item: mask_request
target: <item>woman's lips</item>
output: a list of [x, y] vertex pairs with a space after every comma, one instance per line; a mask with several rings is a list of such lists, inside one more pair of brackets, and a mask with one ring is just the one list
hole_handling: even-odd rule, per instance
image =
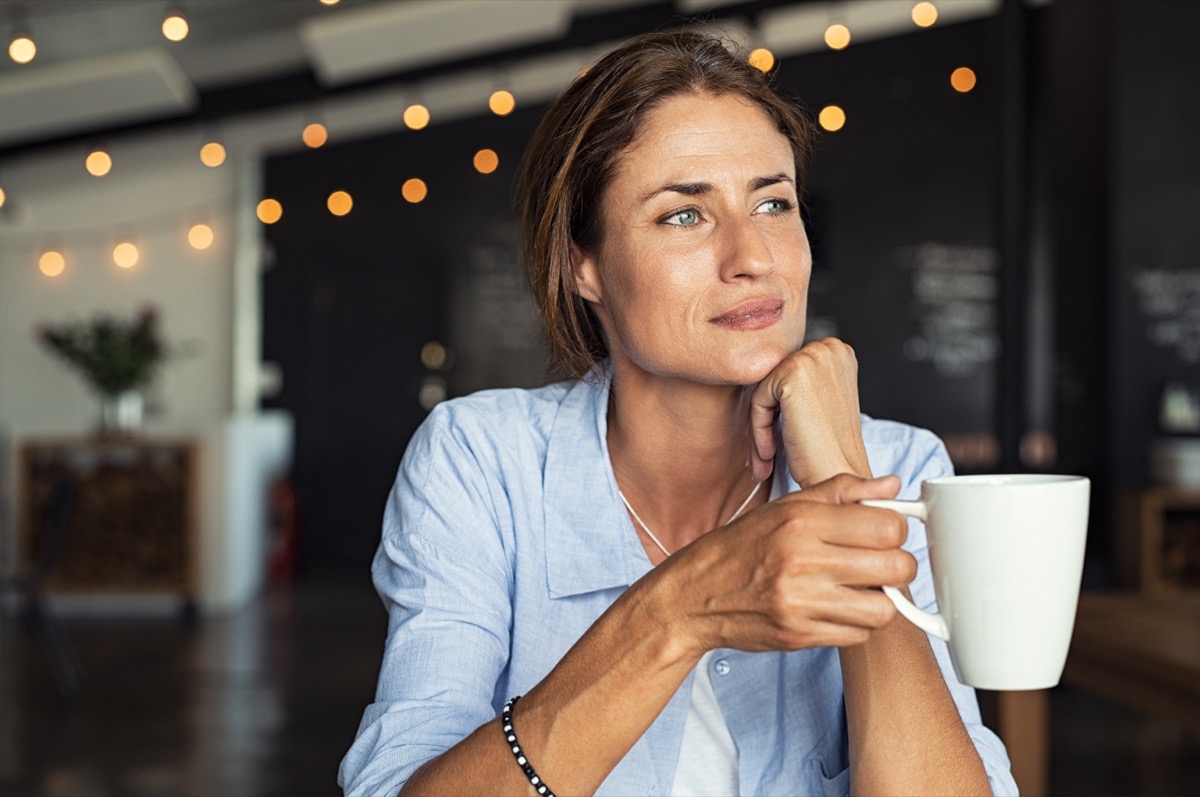
[[748, 301], [741, 304], [720, 316], [713, 318], [710, 322], [727, 328], [743, 330], [753, 330], [766, 328], [778, 321], [782, 314], [783, 301], [775, 298], [767, 298]]

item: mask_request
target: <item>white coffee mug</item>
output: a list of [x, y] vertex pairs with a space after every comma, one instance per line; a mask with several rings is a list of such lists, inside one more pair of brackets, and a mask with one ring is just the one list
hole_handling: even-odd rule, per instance
[[920, 501], [864, 500], [862, 504], [893, 510], [925, 521], [938, 613], [920, 611], [896, 587], [882, 588], [905, 617], [923, 630], [948, 642], [955, 671], [963, 683], [987, 690], [1023, 690], [1049, 688], [1059, 683], [1073, 631], [1085, 550], [1090, 482], [1085, 477], [1037, 474], [952, 476], [923, 481]]

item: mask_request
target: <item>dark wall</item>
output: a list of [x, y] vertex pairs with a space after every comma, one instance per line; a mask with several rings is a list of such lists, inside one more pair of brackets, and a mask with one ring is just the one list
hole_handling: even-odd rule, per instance
[[1106, 238], [1113, 257], [1110, 313], [1115, 322], [1110, 343], [1114, 358], [1111, 386], [1112, 473], [1117, 486], [1145, 484], [1148, 480], [1148, 442], [1156, 436], [1160, 393], [1169, 380], [1200, 384], [1200, 52], [1194, 37], [1200, 26], [1200, 4], [1158, 0], [1143, 2], [1122, 2], [1114, 6], [1111, 126], [1113, 133], [1110, 165], [1112, 202]]

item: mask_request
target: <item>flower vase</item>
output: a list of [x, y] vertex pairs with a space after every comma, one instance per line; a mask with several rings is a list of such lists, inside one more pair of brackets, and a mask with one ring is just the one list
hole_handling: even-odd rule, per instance
[[130, 436], [139, 431], [142, 425], [144, 404], [142, 393], [137, 389], [129, 389], [116, 394], [101, 394], [100, 434], [106, 436]]

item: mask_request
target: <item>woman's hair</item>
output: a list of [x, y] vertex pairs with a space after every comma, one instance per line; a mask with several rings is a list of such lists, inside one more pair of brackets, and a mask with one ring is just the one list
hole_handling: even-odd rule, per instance
[[762, 109], [790, 142], [794, 154], [797, 190], [803, 191], [805, 163], [812, 140], [812, 125], [800, 108], [776, 94], [766, 76], [718, 39], [694, 31], [671, 31], [643, 35], [609, 53], [580, 75], [546, 111], [525, 152], [517, 185], [516, 212], [522, 256], [553, 354], [569, 377], [581, 377], [609, 353], [598, 320], [576, 290], [570, 251], [572, 241], [589, 251], [599, 244], [603, 226], [600, 201], [615, 172], [618, 157], [635, 139], [647, 112], [665, 99], [692, 92], [739, 96]]

